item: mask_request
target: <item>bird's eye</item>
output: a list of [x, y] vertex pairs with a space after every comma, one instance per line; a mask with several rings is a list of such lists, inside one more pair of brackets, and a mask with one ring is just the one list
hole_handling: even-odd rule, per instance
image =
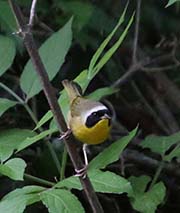
[[92, 114], [93, 116], [97, 116], [97, 112], [93, 112]]

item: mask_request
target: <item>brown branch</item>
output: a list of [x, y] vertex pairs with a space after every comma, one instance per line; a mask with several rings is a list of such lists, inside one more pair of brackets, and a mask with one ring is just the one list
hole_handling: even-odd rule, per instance
[[[67, 127], [61, 110], [58, 104], [57, 99], [54, 92], [46, 71], [39, 54], [35, 44], [33, 36], [31, 32], [31, 28], [26, 24], [24, 20], [25, 20], [23, 15], [20, 9], [14, 0], [9, 0], [9, 3], [15, 16], [17, 24], [19, 28], [19, 35], [22, 37], [27, 50], [30, 56], [36, 72], [40, 79], [43, 89], [44, 92], [49, 104], [52, 112], [56, 121], [58, 126], [59, 132], [63, 131], [64, 133], [67, 129]], [[103, 210], [90, 181], [88, 177], [84, 178], [80, 177], [80, 180], [83, 187], [85, 193], [93, 211], [94, 212], [99, 213], [103, 212]], [[71, 159], [74, 167], [76, 170], [80, 170], [83, 166], [83, 165], [76, 150], [76, 146], [73, 142], [70, 136], [70, 139], [64, 141]]]
[[132, 64], [125, 74], [120, 78], [116, 81], [114, 83], [112, 86], [114, 87], [118, 87], [124, 84], [128, 81], [129, 81], [130, 77], [131, 79], [132, 77], [136, 72], [140, 71], [142, 66], [146, 66], [146, 65], [150, 64], [150, 60], [148, 56], [146, 59], [145, 59], [141, 62], [137, 62], [134, 64]]
[[[168, 70], [171, 68], [176, 68], [180, 66], [180, 62], [176, 59], [175, 59], [173, 54], [171, 52], [170, 54], [162, 55], [157, 57], [153, 59], [150, 59], [150, 57], [146, 57], [146, 58], [141, 60], [141, 61], [133, 63], [132, 64], [126, 72], [116, 81], [114, 83], [112, 86], [114, 87], [118, 87], [124, 84], [130, 80], [137, 72], [147, 72], [147, 74], [149, 69], [149, 72], [154, 72], [156, 68], [156, 71], [162, 71]], [[167, 60], [172, 60], [174, 61], [174, 65], [167, 66], [163, 67], [155, 67], [157, 68], [149, 67], [154, 64], [159, 64], [165, 62], [169, 61]]]

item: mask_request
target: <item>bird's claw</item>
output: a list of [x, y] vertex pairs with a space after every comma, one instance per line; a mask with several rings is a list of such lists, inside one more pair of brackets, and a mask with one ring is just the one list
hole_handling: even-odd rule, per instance
[[83, 168], [79, 169], [75, 169], [76, 175], [75, 173], [75, 177], [83, 177], [81, 178], [85, 179], [87, 175], [87, 166], [86, 164]]
[[59, 138], [59, 140], [67, 139], [70, 135], [72, 131], [70, 130], [72, 129], [68, 129], [66, 132], [62, 132]]

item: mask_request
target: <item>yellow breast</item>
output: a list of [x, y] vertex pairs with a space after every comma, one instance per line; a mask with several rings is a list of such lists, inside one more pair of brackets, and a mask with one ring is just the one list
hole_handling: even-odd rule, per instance
[[84, 124], [83, 126], [81, 122], [79, 117], [79, 119], [77, 119], [77, 118], [70, 123], [72, 124], [71, 127], [72, 131], [75, 137], [80, 141], [87, 144], [99, 144], [105, 141], [108, 137], [109, 136], [111, 127], [110, 128], [108, 119], [104, 119], [100, 121], [94, 126], [90, 128], [87, 128]]

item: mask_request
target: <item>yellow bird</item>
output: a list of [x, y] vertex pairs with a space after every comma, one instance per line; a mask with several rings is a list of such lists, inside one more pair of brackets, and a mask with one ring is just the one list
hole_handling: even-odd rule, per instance
[[70, 103], [70, 110], [68, 116], [68, 126], [72, 132], [75, 137], [76, 138], [81, 142], [87, 144], [99, 144], [105, 141], [108, 137], [110, 133], [111, 125], [111, 115], [110, 111], [106, 106], [99, 102], [88, 99], [82, 97], [78, 89], [76, 84], [74, 82], [67, 80], [63, 80], [62, 83], [68, 95]]
[[83, 176], [85, 175], [85, 171], [88, 164], [88, 161], [86, 151], [86, 145], [89, 144], [99, 144], [104, 142], [108, 137], [110, 133], [111, 127], [111, 115], [110, 111], [106, 106], [99, 102], [95, 101], [82, 97], [78, 89], [76, 84], [74, 82], [67, 80], [63, 80], [62, 83], [68, 95], [70, 103], [70, 110], [68, 116], [68, 127], [72, 132], [76, 139], [77, 138], [80, 142], [84, 143], [83, 147], [83, 151], [85, 163], [85, 168], [83, 168], [78, 171], [76, 169], [77, 175], [78, 176]]

